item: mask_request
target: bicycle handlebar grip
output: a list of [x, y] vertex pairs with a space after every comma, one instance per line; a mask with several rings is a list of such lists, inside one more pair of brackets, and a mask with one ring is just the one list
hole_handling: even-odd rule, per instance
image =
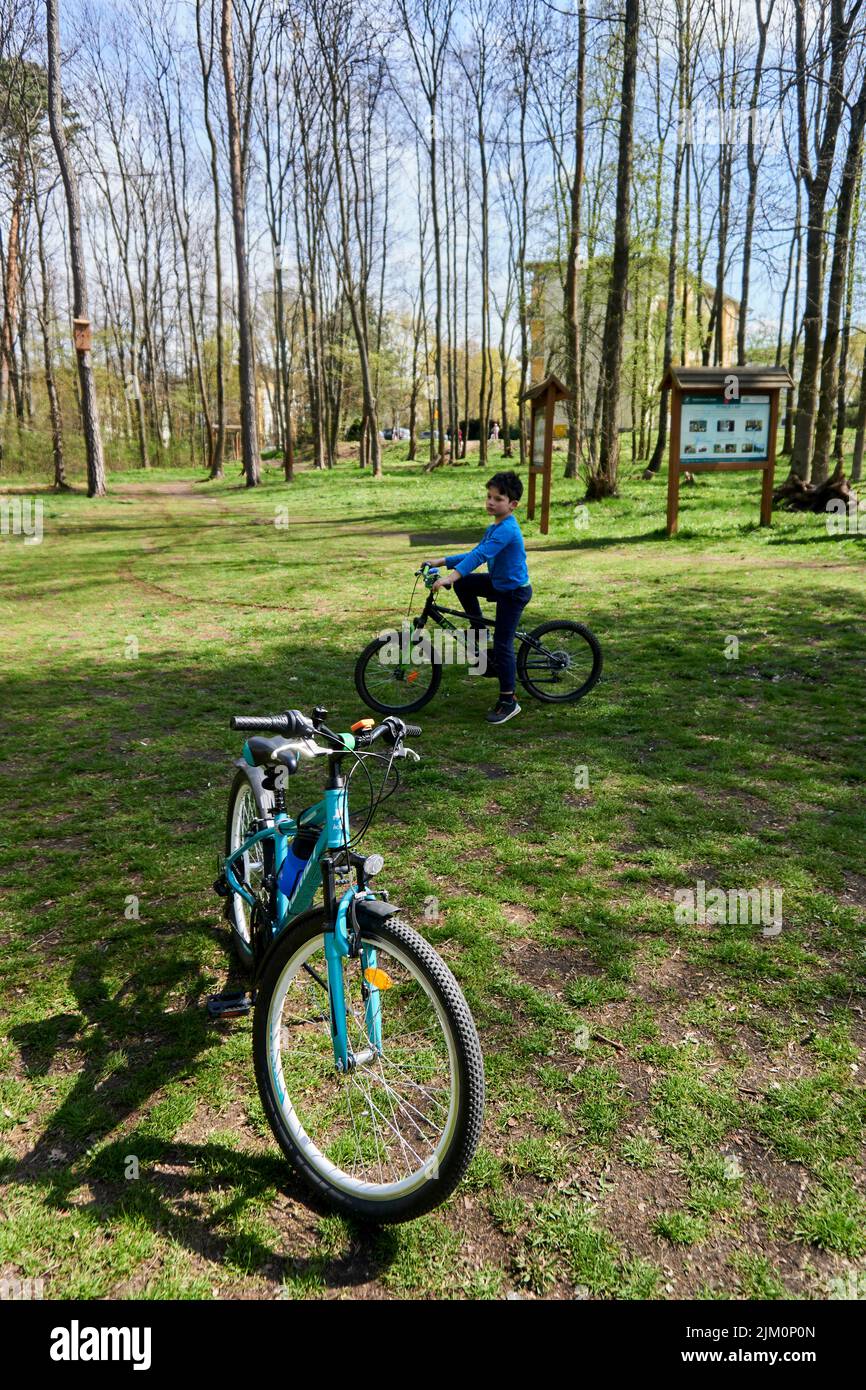
[[230, 729], [247, 732], [274, 732], [285, 733], [289, 732], [287, 715], [249, 716], [238, 715], [230, 717]]
[[284, 713], [264, 716], [251, 716], [235, 715], [230, 720], [230, 727], [235, 730], [247, 732], [270, 732], [296, 738], [307, 738], [315, 733], [314, 724], [301, 711], [291, 710]]
[[411, 737], [416, 737], [422, 735], [422, 728], [419, 726], [411, 724], [406, 724], [406, 736]]

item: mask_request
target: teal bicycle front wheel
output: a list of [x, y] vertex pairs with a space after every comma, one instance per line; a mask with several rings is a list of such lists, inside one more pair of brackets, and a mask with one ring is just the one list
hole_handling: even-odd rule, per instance
[[[396, 917], [363, 928], [362, 944], [376, 951], [375, 977], [362, 958], [343, 958], [347, 1035], [357, 1065], [346, 1073], [336, 1070], [332, 1046], [323, 914], [317, 910], [302, 924], [288, 930], [274, 948], [258, 990], [254, 1018], [254, 1058], [258, 1088], [267, 1119], [286, 1157], [319, 1197], [346, 1215], [378, 1223], [404, 1222], [441, 1204], [465, 1174], [477, 1146], [483, 1122], [484, 1078], [481, 1051], [471, 1014], [453, 975], [429, 944]], [[371, 1047], [364, 993], [375, 978], [380, 1047]]]

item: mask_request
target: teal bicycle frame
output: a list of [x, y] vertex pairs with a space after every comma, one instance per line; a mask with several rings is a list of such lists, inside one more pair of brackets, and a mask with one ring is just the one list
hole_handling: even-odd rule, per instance
[[[271, 840], [274, 848], [274, 870], [278, 882], [290, 840], [300, 828], [317, 828], [321, 831], [313, 851], [288, 898], [278, 887], [276, 897], [276, 921], [270, 923], [272, 941], [311, 907], [317, 890], [322, 883], [322, 862], [330, 851], [344, 851], [350, 839], [348, 793], [345, 785], [327, 789], [322, 800], [305, 810], [297, 822], [285, 812], [276, 812], [272, 824], [256, 832], [226, 858], [223, 867], [229, 889], [241, 895], [251, 909], [257, 900], [234, 870], [249, 850], [266, 840]], [[331, 1033], [336, 1069], [343, 1072], [354, 1069], [355, 1060], [348, 1042], [343, 961], [351, 951], [347, 922], [352, 899], [376, 897], [371, 890], [355, 885], [348, 888], [334, 905], [333, 924], [325, 924], [325, 947], [330, 1005]], [[374, 947], [361, 943], [362, 970], [368, 987], [365, 1002], [365, 1025], [370, 1048], [380, 1055], [383, 1047], [380, 990], [370, 983], [367, 972], [377, 969], [377, 954]], [[246, 744], [242, 755], [249, 765], [254, 765]], [[354, 742], [350, 734], [343, 735], [349, 748]]]

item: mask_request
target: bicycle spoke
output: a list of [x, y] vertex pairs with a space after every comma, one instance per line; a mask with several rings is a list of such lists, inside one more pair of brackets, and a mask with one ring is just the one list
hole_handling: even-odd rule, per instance
[[[365, 1096], [371, 1111], [378, 1115], [384, 1120], [387, 1127], [408, 1147], [419, 1164], [423, 1164], [424, 1160], [411, 1146], [406, 1143], [396, 1126], [390, 1123], [385, 1115], [373, 1101], [370, 1092], [364, 1090], [363, 1086], [359, 1086]], [[358, 1073], [352, 1073], [353, 1078], [357, 1084]]]
[[366, 1005], [361, 1002], [361, 959], [345, 963], [347, 1041], [355, 1057], [369, 1051], [375, 1024], [381, 1025], [386, 1051], [342, 1074], [334, 1067], [330, 1020], [309, 1007], [327, 980], [327, 965], [312, 964], [323, 948], [301, 962], [284, 996], [279, 1037], [281, 1074], [296, 1122], [307, 1137], [307, 1153], [319, 1152], [337, 1166], [345, 1181], [363, 1187], [397, 1185], [427, 1169], [446, 1132], [451, 1111], [454, 1081], [451, 1057], [430, 999], [414, 976], [382, 947], [377, 945], [378, 965], [390, 976], [391, 986], [376, 999], [375, 1018], [368, 1023]]

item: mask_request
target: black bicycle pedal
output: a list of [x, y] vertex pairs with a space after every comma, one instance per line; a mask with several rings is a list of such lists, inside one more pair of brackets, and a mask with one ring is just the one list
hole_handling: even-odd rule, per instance
[[244, 1017], [249, 1014], [253, 1006], [254, 1000], [247, 991], [233, 991], [211, 996], [207, 1000], [207, 1010], [211, 1019]]

